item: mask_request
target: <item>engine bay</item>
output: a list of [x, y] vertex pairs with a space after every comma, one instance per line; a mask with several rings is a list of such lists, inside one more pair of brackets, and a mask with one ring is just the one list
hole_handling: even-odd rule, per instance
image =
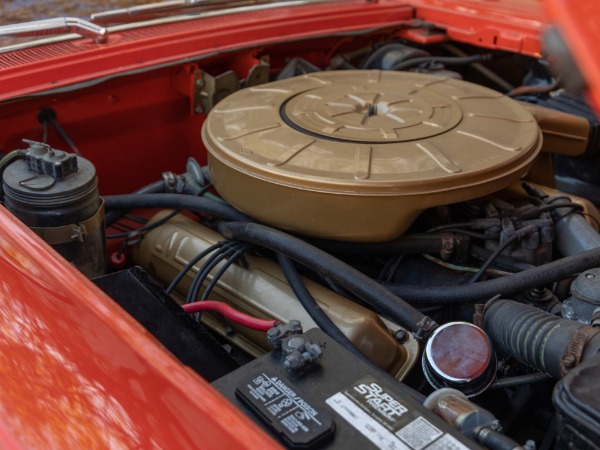
[[[236, 398], [288, 447], [317, 448], [336, 444], [332, 425], [300, 444], [264, 421], [264, 411], [229, 385], [232, 376], [270, 358], [300, 380], [340, 345], [362, 370], [370, 367], [385, 386], [401, 385], [403, 394], [457, 429], [455, 447], [519, 448], [593, 448], [600, 403], [578, 392], [599, 350], [600, 299], [595, 284], [599, 274], [600, 220], [593, 182], [585, 161], [598, 151], [597, 122], [580, 93], [562, 87], [546, 60], [455, 43], [415, 44], [387, 30], [346, 37], [323, 37], [242, 50], [30, 96], [0, 107], [4, 128], [2, 150], [3, 205], [93, 281], [143, 268], [143, 281], [190, 314], [184, 322], [154, 320], [148, 325], [104, 288], [145, 327], [162, 327], [161, 336], [186, 336], [198, 327], [216, 364], [205, 374], [200, 363], [194, 369], [235, 402]], [[337, 412], [349, 400], [331, 396], [325, 401]], [[330, 350], [314, 343], [331, 338]], [[427, 448], [436, 438], [409, 448]], [[319, 327], [327, 337], [306, 332]], [[585, 422], [587, 431], [572, 431]]]

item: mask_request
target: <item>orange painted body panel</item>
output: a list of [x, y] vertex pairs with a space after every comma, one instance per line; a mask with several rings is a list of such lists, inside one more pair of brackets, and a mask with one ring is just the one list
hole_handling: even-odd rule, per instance
[[[219, 448], [279, 448], [277, 444], [196, 374], [182, 365], [131, 317], [0, 206], [0, 446], [7, 448]], [[448, 39], [489, 48], [539, 56], [542, 47], [541, 34], [550, 23], [539, 2], [531, 0], [490, 1], [480, 0], [415, 0], [411, 2], [381, 0], [377, 3], [324, 4], [296, 10], [290, 7], [253, 14], [190, 21], [118, 33], [103, 47], [81, 40], [0, 55], [0, 99], [8, 100], [53, 88], [165, 64], [180, 64], [187, 59], [215, 57], [215, 53], [232, 52], [242, 45], [253, 46], [339, 32], [353, 33], [366, 28], [387, 28], [417, 17], [444, 29]], [[92, 146], [83, 150], [96, 164], [103, 194], [117, 192], [108, 185], [117, 179], [122, 193], [155, 179], [159, 169], [174, 171], [187, 156], [201, 156], [199, 139], [202, 117], [188, 115], [189, 99], [171, 89], [172, 70], [166, 66], [155, 80], [139, 76], [137, 91], [123, 78], [110, 80], [77, 98], [74, 94], [60, 94], [0, 106], [0, 118], [6, 131], [0, 137], [2, 148], [15, 148], [23, 137], [39, 139], [43, 130], [29, 113], [51, 103], [75, 140], [92, 135]], [[599, 48], [586, 47], [584, 35], [576, 53], [595, 56], [583, 68], [600, 102]], [[123, 137], [120, 148], [105, 148], [103, 137], [107, 130], [97, 129], [92, 115], [104, 115], [111, 131], [117, 130]], [[126, 179], [130, 167], [134, 167], [142, 154], [153, 168]], [[567, 0], [554, 0], [555, 12], [572, 4]], [[146, 153], [139, 153], [141, 129], [151, 145], [141, 145]], [[166, 146], [162, 138], [173, 144], [169, 154], [157, 150]], [[91, 112], [85, 99], [103, 108]], [[119, 113], [141, 118], [127, 123]]]
[[480, 46], [530, 55], [539, 55], [541, 51], [541, 34], [549, 23], [540, 2], [533, 0], [505, 0], [501, 1], [477, 0], [382, 0], [377, 2], [327, 2], [305, 6], [276, 8], [271, 10], [204, 18], [112, 33], [106, 44], [98, 45], [88, 40], [69, 41], [44, 47], [17, 51], [10, 54], [0, 54], [0, 100], [98, 78], [182, 60], [224, 53], [243, 47], [254, 47], [273, 42], [292, 42], [309, 37], [397, 27], [408, 20], [421, 19], [434, 24], [445, 31], [449, 39]]
[[596, 109], [596, 113], [600, 117], [600, 48], [598, 44], [600, 40], [600, 2], [585, 0], [547, 0], [546, 4], [550, 15], [561, 32], [564, 39], [587, 83], [590, 97]]
[[537, 0], [504, 0], [500, 1], [480, 0], [414, 0], [409, 3], [416, 9], [415, 14], [417, 18], [434, 23], [446, 31], [448, 38], [461, 42], [492, 49], [509, 51], [534, 56], [540, 56], [543, 45], [541, 37], [549, 25], [549, 19], [543, 8], [543, 4]]
[[280, 448], [275, 442], [253, 424], [201, 378], [174, 358], [157, 341], [110, 299], [9, 214], [4, 208], [0, 208], [0, 339], [0, 445], [7, 448], [39, 449], [56, 448], [157, 448], [170, 449], [199, 448], [213, 449], [234, 448], [262, 449]]

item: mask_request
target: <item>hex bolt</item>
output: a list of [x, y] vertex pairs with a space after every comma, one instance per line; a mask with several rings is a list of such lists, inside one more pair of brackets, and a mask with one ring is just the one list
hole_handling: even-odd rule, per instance
[[540, 298], [544, 296], [546, 292], [546, 288], [544, 287], [535, 287], [530, 290], [530, 294], [532, 297], [536, 297]]
[[405, 343], [408, 339], [409, 335], [407, 331], [403, 329], [400, 329], [395, 332], [394, 336], [395, 340], [401, 344]]
[[302, 332], [302, 329], [301, 322], [297, 320], [290, 320], [288, 324], [289, 329], [293, 332]]
[[303, 348], [306, 344], [306, 338], [303, 336], [295, 336], [297, 337], [292, 337], [288, 338], [287, 343], [287, 347], [291, 350], [299, 350]]
[[280, 329], [276, 327], [271, 327], [267, 332], [267, 337], [270, 339], [276, 339], [280, 334]]
[[500, 421], [497, 419], [490, 424], [490, 427], [492, 430], [500, 432], [502, 429], [502, 427]]

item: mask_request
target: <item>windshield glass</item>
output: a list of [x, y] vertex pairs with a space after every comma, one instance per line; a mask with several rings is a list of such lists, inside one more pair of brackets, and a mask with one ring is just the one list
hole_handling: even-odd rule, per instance
[[2, 0], [0, 3], [0, 25], [16, 23], [48, 18], [70, 16], [88, 19], [92, 13], [144, 4], [155, 3], [162, 0], [53, 0]]

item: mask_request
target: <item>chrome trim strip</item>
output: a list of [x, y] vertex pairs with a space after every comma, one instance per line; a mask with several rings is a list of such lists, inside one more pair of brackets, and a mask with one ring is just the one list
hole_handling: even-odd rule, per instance
[[89, 37], [98, 43], [105, 43], [108, 39], [108, 29], [85, 20], [73, 17], [61, 17], [8, 25], [0, 26], [0, 37], [32, 37], [56, 35], [62, 35], [66, 33], [73, 33], [80, 36]]
[[131, 7], [112, 10], [103, 12], [95, 13], [91, 15], [91, 20], [96, 23], [107, 24], [121, 22], [130, 22], [136, 20], [136, 18], [144, 19], [155, 15], [195, 8], [216, 8], [245, 6], [249, 5], [273, 3], [273, 0], [169, 0], [156, 3], [139, 5]]
[[[146, 27], [200, 19], [205, 18], [223, 16], [241, 13], [274, 9], [282, 7], [291, 7], [315, 4], [336, 2], [351, 3], [368, 3], [368, 0], [281, 0], [274, 3], [260, 4], [254, 4], [250, 6], [235, 7], [222, 10], [205, 11], [196, 13], [157, 18], [133, 23], [122, 24], [108, 27], [105, 28], [109, 34]], [[27, 49], [29, 48], [69, 41], [82, 37], [78, 34], [65, 34], [42, 39], [4, 46], [0, 45], [0, 54]], [[65, 30], [64, 33], [67, 33], [73, 30]]]

